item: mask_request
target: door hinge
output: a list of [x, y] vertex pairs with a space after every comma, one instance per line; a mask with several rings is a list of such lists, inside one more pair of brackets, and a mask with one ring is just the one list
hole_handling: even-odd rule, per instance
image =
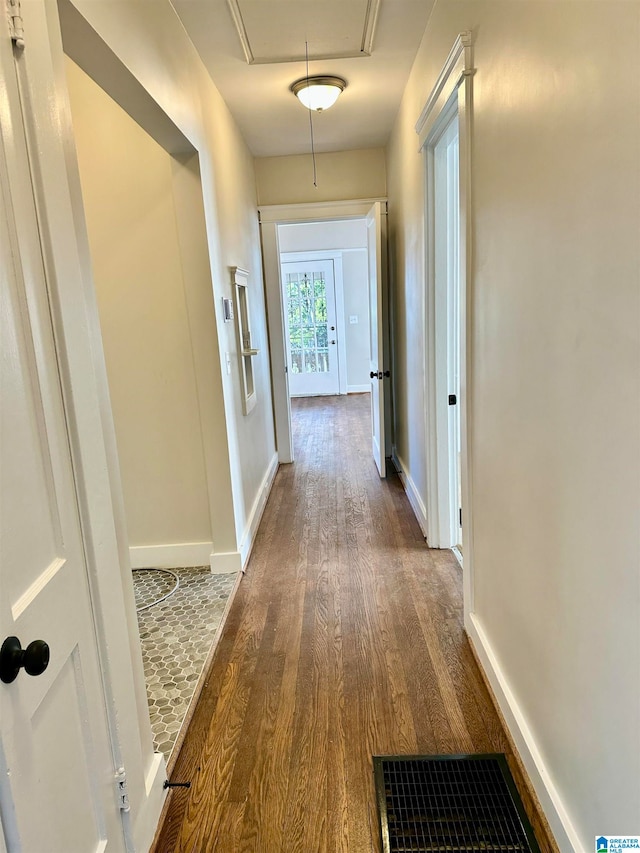
[[20, 0], [6, 0], [8, 22], [11, 39], [19, 49], [23, 49], [25, 45], [24, 38], [24, 30], [21, 12]]
[[128, 793], [128, 785], [126, 775], [125, 767], [120, 767], [117, 771], [115, 775], [118, 803], [120, 810], [126, 812], [130, 812], [130, 807]]
[[459, 526], [462, 527], [462, 509], [460, 506], [459, 511]]

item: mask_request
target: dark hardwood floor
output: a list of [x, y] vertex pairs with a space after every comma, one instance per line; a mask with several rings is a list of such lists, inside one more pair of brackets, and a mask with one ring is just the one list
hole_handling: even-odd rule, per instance
[[462, 627], [461, 570], [451, 552], [428, 550], [397, 476], [380, 481], [370, 453], [369, 395], [345, 397], [310, 398], [293, 401], [296, 462], [279, 470], [244, 580], [240, 584], [182, 748], [171, 772], [172, 780], [192, 780], [191, 790], [173, 789], [155, 844], [154, 853], [319, 853], [380, 851], [371, 758], [373, 754], [505, 752], [544, 852], [556, 849], [544, 833]]

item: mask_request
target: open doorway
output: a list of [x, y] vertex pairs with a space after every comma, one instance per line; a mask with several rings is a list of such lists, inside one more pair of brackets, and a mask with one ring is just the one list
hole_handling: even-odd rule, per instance
[[266, 293], [268, 303], [275, 420], [280, 463], [294, 461], [291, 435], [291, 398], [324, 394], [370, 393], [372, 402], [372, 452], [381, 475], [385, 476], [384, 460], [390, 455], [390, 421], [390, 364], [386, 264], [386, 204], [374, 200], [260, 209]]
[[430, 446], [429, 465], [429, 544], [435, 547], [453, 548], [460, 560], [462, 556], [462, 526], [463, 522], [461, 448], [461, 390], [460, 386], [461, 344], [460, 224], [459, 185], [459, 130], [457, 112], [453, 107], [442, 113], [426, 143], [427, 181], [427, 242], [428, 246], [427, 287], [427, 339], [429, 343], [425, 355]]
[[426, 313], [427, 345], [425, 359], [427, 414], [429, 446], [428, 539], [432, 547], [451, 548], [462, 564], [463, 554], [463, 525], [465, 518], [463, 503], [463, 422], [461, 414], [464, 401], [461, 382], [464, 346], [463, 295], [461, 268], [460, 173], [459, 121], [456, 102], [452, 101], [448, 108], [442, 110], [425, 143], [427, 186], [427, 274]]
[[66, 69], [91, 263], [116, 441], [120, 476], [151, 723], [156, 749], [170, 757], [235, 583], [235, 574], [212, 574], [215, 522], [213, 492], [221, 490], [214, 455], [205, 439], [216, 419], [224, 416], [222, 400], [214, 400], [217, 336], [198, 154], [185, 138], [163, 145], [79, 66], [67, 58]]
[[457, 113], [446, 122], [440, 136], [433, 139], [433, 208], [436, 365], [436, 410], [439, 452], [438, 461], [441, 485], [442, 529], [453, 549], [462, 555], [462, 526], [463, 520], [461, 480], [460, 358], [461, 309], [460, 302], [459, 137]]
[[367, 236], [365, 219], [358, 218], [349, 220], [278, 225], [278, 237], [289, 394], [293, 397], [367, 392], [369, 363], [369, 310], [367, 292]]

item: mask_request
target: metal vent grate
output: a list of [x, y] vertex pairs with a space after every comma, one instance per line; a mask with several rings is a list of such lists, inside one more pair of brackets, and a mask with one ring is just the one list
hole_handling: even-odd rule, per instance
[[541, 853], [519, 797], [504, 755], [491, 755], [374, 757], [374, 768], [384, 853], [432, 853], [444, 851], [451, 853], [506, 853]]

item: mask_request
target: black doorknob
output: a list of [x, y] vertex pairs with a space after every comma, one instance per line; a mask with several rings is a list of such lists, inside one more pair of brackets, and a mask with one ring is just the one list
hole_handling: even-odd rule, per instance
[[370, 378], [372, 379], [377, 378], [378, 374], [376, 373], [378, 372], [370, 371]]
[[38, 676], [47, 669], [50, 658], [50, 652], [48, 644], [42, 640], [34, 640], [23, 650], [17, 637], [12, 636], [5, 639], [0, 650], [0, 680], [5, 683], [14, 682], [22, 666], [29, 676]]

